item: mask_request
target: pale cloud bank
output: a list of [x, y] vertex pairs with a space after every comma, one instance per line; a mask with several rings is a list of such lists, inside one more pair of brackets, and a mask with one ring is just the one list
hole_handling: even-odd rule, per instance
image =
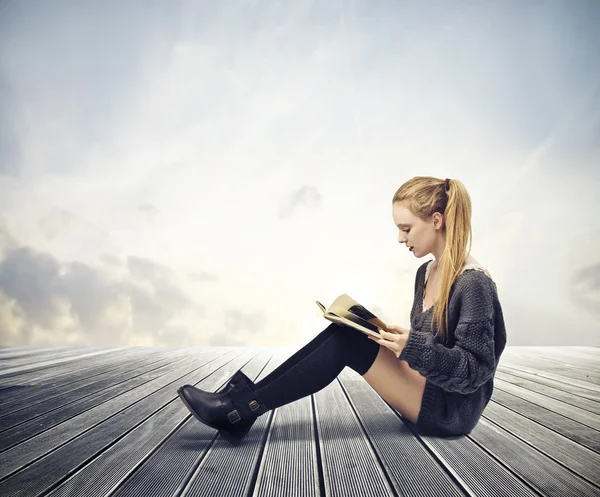
[[134, 2], [6, 4], [0, 22], [0, 337], [1, 345], [292, 345], [305, 341], [327, 326], [313, 301], [329, 302], [346, 292], [391, 323], [408, 325], [416, 268], [431, 257], [417, 259], [398, 244], [389, 204], [396, 188], [415, 174], [457, 178], [465, 183], [473, 198], [474, 257], [488, 267], [498, 285], [511, 344], [600, 344], [600, 223], [595, 215], [600, 184], [600, 77], [597, 3], [526, 5], [517, 1], [456, 6], [440, 1], [418, 4], [314, 1], [285, 5], [274, 2], [165, 3], [152, 7]]

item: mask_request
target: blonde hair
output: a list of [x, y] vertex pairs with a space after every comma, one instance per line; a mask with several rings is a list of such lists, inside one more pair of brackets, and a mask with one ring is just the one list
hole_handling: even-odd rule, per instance
[[[439, 297], [431, 323], [431, 332], [436, 321], [441, 335], [445, 340], [448, 327], [448, 301], [451, 288], [455, 280], [460, 273], [471, 251], [472, 237], [471, 219], [472, 211], [471, 199], [463, 183], [455, 179], [449, 180], [449, 191], [446, 192], [445, 183], [443, 179], [427, 176], [417, 176], [404, 183], [395, 193], [392, 200], [392, 205], [396, 202], [406, 202], [411, 212], [425, 222], [429, 222], [435, 212], [443, 213], [446, 233], [446, 245], [437, 265]], [[443, 322], [445, 312], [445, 327]], [[467, 251], [467, 242], [469, 247]]]

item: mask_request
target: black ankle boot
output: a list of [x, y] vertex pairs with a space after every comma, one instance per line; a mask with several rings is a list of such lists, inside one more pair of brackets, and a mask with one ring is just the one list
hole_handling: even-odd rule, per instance
[[254, 384], [240, 369], [232, 377], [227, 385], [217, 392], [207, 392], [190, 385], [185, 385], [178, 389], [179, 396], [186, 406], [196, 418], [203, 423], [218, 430], [221, 436], [233, 445], [238, 445], [254, 423], [258, 416], [268, 411], [268, 407], [255, 395]]

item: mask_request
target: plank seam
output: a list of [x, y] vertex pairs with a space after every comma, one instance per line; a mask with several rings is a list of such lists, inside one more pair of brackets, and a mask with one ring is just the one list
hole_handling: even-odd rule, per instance
[[368, 445], [373, 453], [381, 471], [392, 493], [396, 497], [401, 497], [402, 495], [401, 491], [397, 490], [395, 485], [386, 468], [386, 464], [380, 456], [378, 452], [370, 438], [364, 425], [358, 414], [357, 410], [348, 393], [338, 376], [336, 379], [341, 387], [343, 395], [345, 396], [356, 419], [362, 432], [363, 436], [366, 440]]
[[[471, 435], [466, 435], [474, 444], [478, 446], [500, 465], [505, 468], [507, 472], [513, 476], [517, 481], [519, 481], [537, 495], [541, 497], [548, 497], [543, 493], [542, 493], [535, 487], [523, 478], [518, 474], [513, 471], [511, 467], [506, 464], [502, 459], [489, 450], [486, 446], [482, 444], [477, 442]], [[507, 433], [512, 436], [516, 436], [510, 432], [502, 427], [498, 425], [491, 420], [485, 416], [483, 416], [487, 421], [499, 427], [503, 431]]]
[[[563, 463], [544, 451], [540, 448], [532, 444], [525, 439], [507, 430], [503, 427], [491, 419], [486, 416], [483, 416], [487, 422], [491, 423], [500, 428], [523, 443], [527, 445], [550, 459], [579, 478], [585, 481], [594, 487], [600, 489], [600, 487], [590, 480], [567, 466]], [[561, 437], [568, 438], [561, 434], [555, 431]], [[547, 427], [545, 428], [552, 429]]]

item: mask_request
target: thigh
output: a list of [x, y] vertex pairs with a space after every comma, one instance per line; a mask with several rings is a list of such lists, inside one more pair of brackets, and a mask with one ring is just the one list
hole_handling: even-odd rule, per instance
[[380, 349], [373, 365], [363, 376], [373, 389], [387, 402], [411, 422], [416, 423], [420, 411], [426, 379], [419, 373], [411, 368], [406, 361], [398, 359], [393, 352], [380, 344]]

